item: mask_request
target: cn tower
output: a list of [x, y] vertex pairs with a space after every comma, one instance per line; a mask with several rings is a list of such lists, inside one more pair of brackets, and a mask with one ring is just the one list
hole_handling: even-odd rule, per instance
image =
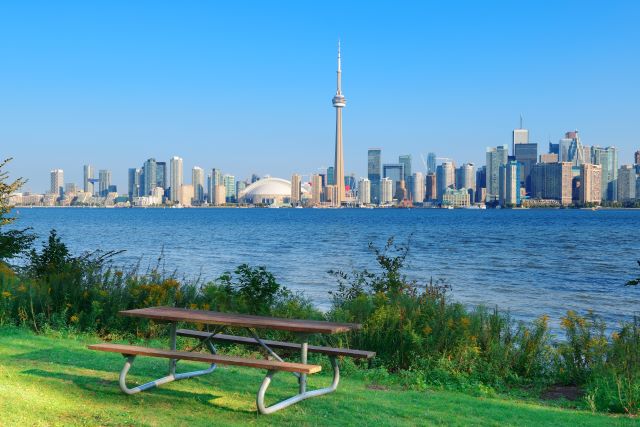
[[334, 168], [335, 180], [335, 184], [337, 187], [337, 199], [335, 202], [339, 207], [345, 199], [344, 161], [343, 154], [342, 127], [342, 109], [346, 104], [346, 100], [341, 91], [341, 66], [340, 43], [338, 41], [337, 72], [337, 89], [336, 94], [332, 100], [333, 105], [336, 109], [336, 129], [335, 152], [335, 163]]

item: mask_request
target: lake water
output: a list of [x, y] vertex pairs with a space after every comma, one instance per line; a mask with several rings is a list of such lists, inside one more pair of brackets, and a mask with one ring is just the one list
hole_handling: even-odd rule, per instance
[[626, 281], [640, 273], [636, 260], [640, 258], [640, 210], [551, 210], [323, 209], [123, 209], [19, 208], [19, 227], [31, 227], [43, 238], [54, 227], [74, 253], [93, 250], [127, 250], [116, 260], [120, 265], [141, 261], [145, 267], [155, 262], [162, 252], [166, 271], [176, 270], [183, 275], [213, 278], [242, 263], [267, 266], [285, 287], [302, 291], [321, 307], [326, 308], [331, 300], [328, 291], [335, 288], [337, 282], [326, 272], [331, 269], [375, 268], [375, 260], [368, 248], [369, 241], [382, 246], [390, 235], [400, 243], [412, 236], [407, 275], [425, 283], [430, 277], [446, 280], [453, 288], [454, 298], [468, 304], [483, 304], [508, 309], [516, 318], [529, 319], [544, 314], [550, 315], [555, 324], [568, 308], [580, 311], [593, 309], [612, 323], [640, 312], [640, 289], [624, 287]]

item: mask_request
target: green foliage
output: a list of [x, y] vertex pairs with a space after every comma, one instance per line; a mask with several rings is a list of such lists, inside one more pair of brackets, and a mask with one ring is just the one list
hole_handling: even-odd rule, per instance
[[0, 162], [0, 263], [13, 259], [24, 253], [30, 248], [35, 236], [30, 233], [29, 229], [22, 229], [24, 230], [14, 229], [6, 230], [6, 226], [14, 222], [16, 218], [9, 216], [11, 209], [8, 198], [10, 194], [18, 190], [25, 182], [21, 177], [12, 182], [8, 182], [8, 173], [3, 169], [10, 160], [10, 158]]

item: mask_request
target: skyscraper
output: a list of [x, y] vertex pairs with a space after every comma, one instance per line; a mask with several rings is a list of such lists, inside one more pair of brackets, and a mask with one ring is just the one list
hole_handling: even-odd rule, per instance
[[412, 175], [411, 180], [412, 187], [411, 190], [412, 199], [414, 203], [423, 203], [425, 199], [425, 179], [423, 173], [417, 172]]
[[403, 178], [404, 182], [409, 194], [407, 198], [411, 198], [412, 188], [413, 188], [412, 183], [412, 159], [411, 155], [400, 155], [399, 158], [398, 163], [403, 164]]
[[337, 206], [341, 205], [345, 197], [344, 172], [343, 144], [342, 137], [342, 109], [346, 104], [346, 100], [342, 93], [341, 86], [341, 64], [340, 43], [338, 43], [338, 56], [337, 79], [337, 89], [336, 94], [332, 100], [333, 105], [336, 109], [336, 130], [335, 153], [335, 180], [337, 188], [337, 196], [335, 201], [333, 201]]
[[640, 150], [639, 150], [635, 152], [634, 157], [634, 162], [636, 165], [640, 165]]
[[144, 193], [145, 197], [146, 195], [151, 195], [154, 188], [158, 186], [157, 183], [157, 164], [155, 158], [150, 158], [144, 163], [143, 168]]
[[94, 186], [92, 181], [91, 181], [94, 177], [94, 170], [92, 166], [90, 165], [84, 165], [83, 170], [83, 191], [87, 193], [93, 194], [94, 190]]
[[156, 186], [166, 190], [170, 186], [167, 181], [168, 176], [166, 162], [157, 162], [156, 167]]
[[531, 193], [531, 197], [538, 199], [549, 199], [558, 200], [564, 206], [569, 206], [572, 202], [572, 164], [569, 162], [555, 162], [551, 163], [539, 163], [534, 166], [531, 173], [531, 182], [532, 188]]
[[437, 200], [437, 181], [435, 173], [428, 173], [425, 178], [425, 200], [428, 201]]
[[427, 158], [427, 173], [431, 173], [435, 174], [436, 172], [436, 165], [437, 161], [436, 154], [432, 152], [429, 152]]
[[140, 173], [140, 169], [136, 168], [128, 168], [128, 192], [129, 200], [132, 201], [134, 197], [140, 197], [139, 179]]
[[53, 194], [62, 197], [64, 190], [64, 173], [62, 169], [55, 169], [50, 171], [50, 194]]
[[370, 199], [371, 203], [376, 204], [380, 204], [380, 191], [381, 169], [381, 150], [376, 148], [368, 149], [368, 178], [370, 182]]
[[529, 131], [523, 128], [522, 119], [522, 115], [520, 118], [520, 126], [518, 129], [514, 129], [512, 133], [512, 152], [515, 156], [516, 148], [516, 144], [529, 144]]
[[107, 170], [99, 170], [98, 174], [99, 184], [99, 195], [102, 197], [106, 197], [110, 191], [111, 183], [111, 171]]
[[500, 146], [487, 148], [486, 153], [486, 202], [493, 202], [498, 200], [499, 192], [499, 170], [501, 166], [507, 163], [508, 157], [508, 146], [504, 145]]
[[225, 194], [226, 202], [231, 203], [236, 202], [236, 195], [235, 176], [227, 174], [223, 176], [223, 184], [225, 188]]
[[371, 183], [369, 179], [365, 178], [361, 178], [358, 183], [358, 202], [363, 205], [370, 204], [372, 199], [370, 197], [371, 193]]
[[514, 155], [516, 160], [522, 164], [520, 182], [521, 180], [521, 186], [525, 188], [528, 194], [531, 190], [531, 181], [530, 177], [532, 168], [536, 164], [538, 155], [537, 152], [537, 143], [520, 143], [518, 144], [514, 144]]
[[319, 205], [322, 201], [322, 197], [323, 185], [322, 178], [319, 174], [315, 174], [311, 176], [311, 182], [312, 198], [311, 200], [313, 205]]
[[395, 164], [383, 164], [383, 177], [388, 178], [392, 180], [392, 187], [393, 197], [400, 197], [398, 193], [404, 188], [404, 165], [400, 163]]
[[499, 194], [499, 201], [501, 206], [519, 206], [521, 201], [520, 194], [521, 183], [520, 182], [520, 172], [521, 164], [515, 160], [511, 160], [504, 165], [500, 165], [499, 176], [500, 185]]
[[335, 168], [332, 166], [331, 166], [327, 168], [327, 174], [326, 172], [327, 180], [327, 185], [335, 185]]
[[635, 201], [636, 197], [636, 175], [635, 168], [631, 165], [624, 165], [619, 168], [618, 175], [617, 192], [618, 190], [617, 199], [620, 202], [628, 202]]
[[170, 159], [170, 200], [175, 203], [178, 203], [180, 200], [180, 194], [181, 188], [183, 184], [183, 159], [179, 157], [175, 156]]
[[436, 168], [436, 173], [437, 193], [438, 199], [442, 201], [442, 197], [447, 189], [448, 188], [455, 188], [455, 168], [453, 162], [444, 162]]
[[216, 193], [217, 187], [223, 185], [222, 178], [222, 173], [219, 169], [213, 168], [208, 178], [207, 190], [208, 204], [216, 204]]
[[293, 174], [291, 180], [291, 203], [293, 206], [297, 206], [301, 204], [302, 187], [301, 186], [301, 176], [298, 174]]
[[387, 204], [393, 202], [393, 196], [394, 188], [393, 181], [389, 178], [381, 178], [381, 195], [380, 204]]
[[476, 174], [475, 167], [473, 163], [466, 163], [459, 167], [456, 171], [456, 183], [455, 185], [457, 189], [465, 189], [469, 192], [471, 201], [475, 201], [476, 187]]
[[204, 202], [204, 196], [205, 176], [204, 171], [201, 167], [195, 166], [192, 170], [192, 182], [194, 195], [193, 198], [196, 203], [200, 203]]
[[586, 163], [580, 166], [580, 176], [581, 182], [579, 199], [582, 204], [600, 204], [602, 199], [602, 195], [601, 191], [603, 187], [601, 182], [602, 174], [602, 166]]
[[614, 146], [604, 148], [593, 146], [592, 149], [594, 165], [595, 164], [602, 166], [601, 175], [601, 195], [603, 200], [612, 201], [616, 200], [617, 196], [618, 159], [617, 150]]

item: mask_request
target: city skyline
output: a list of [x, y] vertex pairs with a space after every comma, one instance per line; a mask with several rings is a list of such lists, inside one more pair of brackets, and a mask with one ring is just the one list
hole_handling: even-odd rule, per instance
[[[22, 5], [5, 6], [0, 34], [15, 41], [6, 54], [7, 66], [0, 70], [0, 89], [6, 102], [0, 107], [2, 154], [14, 157], [11, 175], [29, 178], [25, 190], [40, 191], [48, 187], [48, 176], [35, 172], [61, 168], [69, 182], [82, 183], [82, 173], [75, 165], [87, 163], [112, 172], [115, 185], [125, 187], [128, 165], [121, 160], [153, 157], [166, 160], [177, 154], [185, 159], [184, 169], [215, 166], [241, 177], [257, 174], [287, 177], [299, 170], [312, 172], [333, 164], [333, 117], [326, 107], [326, 94], [336, 82], [329, 76], [335, 60], [334, 41], [341, 37], [347, 58], [350, 105], [344, 127], [345, 175], [367, 176], [367, 161], [361, 153], [376, 146], [392, 157], [411, 152], [415, 159], [429, 151], [464, 162], [483, 164], [484, 148], [511, 143], [511, 132], [523, 114], [530, 141], [543, 146], [551, 139], [555, 144], [568, 129], [580, 129], [585, 145], [618, 146], [620, 159], [629, 159], [637, 148], [633, 125], [639, 91], [637, 47], [628, 42], [638, 34], [632, 19], [638, 8], [635, 4], [600, 7], [568, 2], [561, 5], [504, 5], [487, 17], [480, 6], [469, 3], [462, 9], [446, 5], [371, 6], [364, 14], [356, 5], [340, 5], [344, 13], [335, 16], [332, 5], [296, 7], [256, 5], [256, 15], [243, 16], [232, 6], [195, 8], [128, 6], [141, 13], [152, 37], [138, 31], [138, 21], [128, 19], [124, 3], [115, 2], [96, 15], [79, 4], [66, 5], [63, 12], [43, 4], [33, 12]], [[548, 31], [563, 26], [568, 16], [597, 31]], [[340, 31], [322, 25], [322, 16], [335, 19]], [[284, 94], [288, 101], [273, 109], [273, 102]], [[108, 30], [115, 25], [124, 30], [117, 38]], [[286, 35], [299, 28], [295, 39]], [[172, 16], [181, 15], [190, 26]]]

